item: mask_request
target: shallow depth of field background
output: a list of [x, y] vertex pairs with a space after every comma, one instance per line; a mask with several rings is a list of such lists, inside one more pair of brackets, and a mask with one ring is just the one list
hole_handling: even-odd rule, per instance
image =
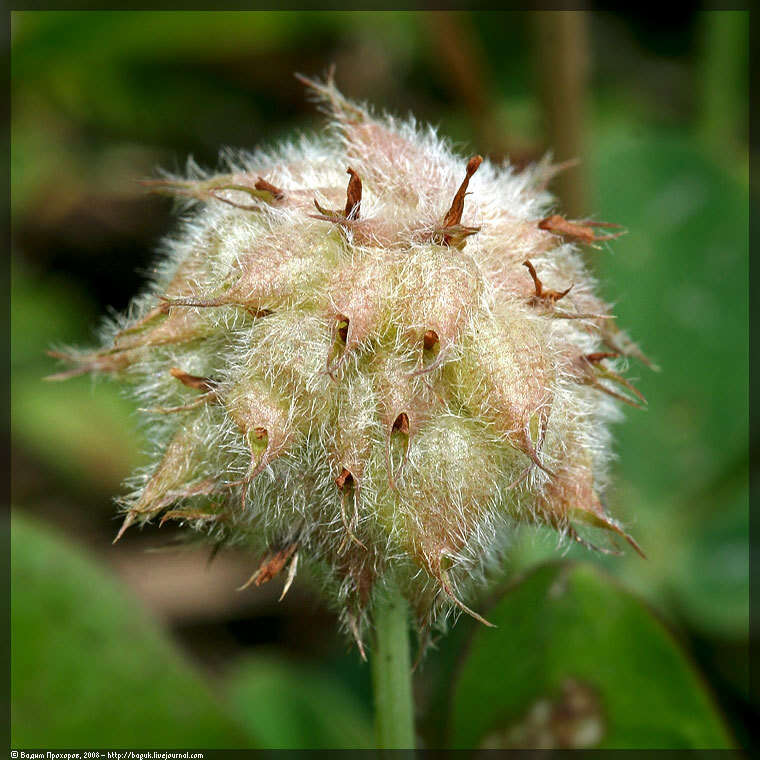
[[[237, 592], [260, 558], [223, 551], [209, 564], [207, 551], [167, 549], [179, 533], [173, 526], [131, 531], [113, 548], [120, 482], [144, 458], [133, 406], [113, 383], [82, 377], [63, 384], [42, 382], [58, 365], [44, 353], [52, 344], [92, 344], [100, 315], [125, 308], [151, 265], [158, 240], [174, 225], [170, 201], [143, 193], [136, 180], [181, 167], [190, 153], [203, 166], [215, 167], [219, 147], [269, 145], [299, 130], [320, 130], [323, 121], [292, 74], [323, 75], [332, 62], [343, 93], [396, 113], [436, 123], [468, 156], [478, 152], [524, 164], [541, 156], [562, 118], [544, 105], [563, 93], [546, 94], [552, 66], [564, 65], [540, 32], [541, 20], [529, 13], [23, 13], [12, 15], [12, 273], [13, 746], [364, 746], [371, 738], [370, 674], [305, 575], [278, 604], [281, 581]], [[602, 567], [649, 603], [682, 644], [740, 745], [749, 741], [748, 640], [748, 292], [747, 13], [668, 15], [593, 13], [586, 18], [589, 82], [581, 105], [583, 155], [565, 199], [585, 206], [572, 214], [623, 224], [629, 234], [587, 253], [606, 298], [615, 303], [619, 321], [663, 369], [658, 374], [633, 361], [630, 374], [649, 401], [648, 411], [629, 410], [616, 431], [619, 459], [608, 507], [627, 524], [648, 555], [606, 558], [572, 547], [568, 556]], [[455, 654], [474, 626], [462, 618], [415, 673], [421, 742], [437, 747], [445, 734], [445, 698]], [[517, 537], [500, 585], [556, 553], [556, 540], [546, 532], [525, 529]]]

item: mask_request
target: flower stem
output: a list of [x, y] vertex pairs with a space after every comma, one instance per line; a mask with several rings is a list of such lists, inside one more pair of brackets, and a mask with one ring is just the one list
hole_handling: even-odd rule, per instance
[[372, 660], [372, 674], [375, 703], [376, 746], [381, 749], [414, 749], [414, 725], [407, 603], [397, 587], [391, 586], [378, 601], [375, 612], [375, 645]]

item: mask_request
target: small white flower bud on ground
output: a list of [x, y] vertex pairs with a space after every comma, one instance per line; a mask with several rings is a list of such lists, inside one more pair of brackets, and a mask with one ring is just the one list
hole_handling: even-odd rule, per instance
[[148, 418], [156, 462], [135, 476], [122, 503], [125, 520], [117, 539], [130, 524], [176, 519], [218, 543], [247, 546], [262, 563], [251, 581], [258, 585], [284, 570], [289, 587], [300, 561], [318, 569], [347, 629], [361, 642], [371, 622], [375, 590], [388, 579], [404, 592], [422, 632], [459, 608], [479, 618], [465, 603], [499, 559], [518, 521], [547, 524], [562, 535], [583, 542], [577, 526], [585, 523], [629, 538], [601, 504], [610, 454], [609, 423], [618, 417], [617, 401], [638, 405], [644, 399], [620, 373], [628, 355], [642, 356], [635, 345], [614, 325], [576, 246], [616, 236], [596, 235], [593, 222], [574, 223], [552, 214], [553, 199], [544, 189], [552, 168], [544, 163], [519, 173], [476, 156], [468, 161], [454, 154], [433, 130], [375, 115], [343, 98], [331, 81], [306, 83], [330, 112], [331, 134], [282, 146], [275, 151], [234, 154], [224, 174], [207, 174], [190, 165], [190, 178], [172, 177], [147, 183], [154, 189], [189, 199], [179, 234], [167, 242], [155, 278], [124, 316], [108, 325], [101, 350], [63, 355], [77, 365], [57, 378], [85, 372], [107, 373], [128, 382]]

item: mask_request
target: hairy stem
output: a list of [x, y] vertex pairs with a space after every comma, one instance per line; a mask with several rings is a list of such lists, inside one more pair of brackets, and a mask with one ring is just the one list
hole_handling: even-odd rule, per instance
[[375, 615], [375, 645], [372, 660], [372, 671], [375, 706], [376, 745], [381, 749], [414, 749], [414, 725], [407, 603], [396, 586], [388, 588], [377, 604]]

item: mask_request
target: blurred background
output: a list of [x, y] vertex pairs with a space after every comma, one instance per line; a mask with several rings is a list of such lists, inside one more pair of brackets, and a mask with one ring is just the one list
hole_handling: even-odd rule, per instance
[[[41, 381], [58, 367], [44, 352], [54, 344], [92, 344], [102, 314], [124, 309], [143, 281], [159, 241], [175, 225], [170, 201], [143, 193], [136, 180], [183, 167], [188, 156], [213, 169], [221, 146], [267, 146], [300, 131], [319, 131], [323, 122], [292, 73], [322, 76], [333, 62], [342, 92], [393, 113], [436, 124], [466, 156], [476, 152], [524, 166], [553, 148], [556, 160], [581, 159], [555, 182], [563, 214], [620, 223], [629, 234], [587, 253], [606, 299], [661, 372], [634, 363], [631, 374], [649, 401], [648, 411], [626, 410], [626, 422], [616, 427], [618, 459], [609, 509], [624, 520], [648, 556], [599, 557], [573, 547], [568, 555], [601, 566], [646, 601], [675, 634], [739, 744], [748, 744], [752, 705], [748, 683], [748, 12], [453, 13], [442, 12], [15, 12], [11, 23], [12, 312], [13, 746], [115, 745], [156, 746], [370, 746], [372, 739], [369, 669], [336, 629], [336, 619], [306, 578], [279, 604], [280, 581], [237, 592], [260, 560], [240, 553], [166, 549], [176, 535], [170, 526], [131, 532], [112, 548], [120, 483], [145, 458], [133, 406], [114, 384], [81, 377], [62, 384]], [[445, 734], [445, 694], [459, 650], [474, 626], [463, 618], [415, 673], [421, 745], [440, 746]], [[502, 582], [557, 554], [554, 536], [527, 528], [517, 536]], [[119, 689], [119, 699], [104, 701], [103, 683]]]

